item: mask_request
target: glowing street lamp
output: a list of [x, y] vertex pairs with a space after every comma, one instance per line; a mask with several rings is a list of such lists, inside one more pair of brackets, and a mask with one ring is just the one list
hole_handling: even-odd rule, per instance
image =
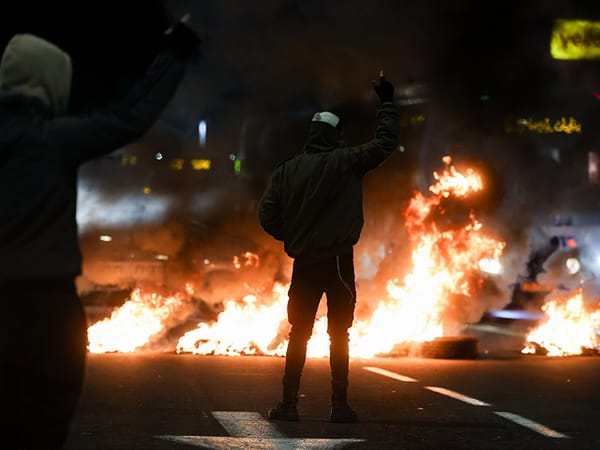
[[206, 121], [205, 120], [201, 120], [198, 124], [198, 135], [199, 143], [201, 147], [205, 147], [206, 143], [207, 125]]

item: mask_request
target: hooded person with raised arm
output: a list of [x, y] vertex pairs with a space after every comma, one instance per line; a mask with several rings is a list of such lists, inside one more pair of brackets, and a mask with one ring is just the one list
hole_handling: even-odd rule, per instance
[[328, 329], [330, 340], [331, 392], [331, 409], [329, 418], [331, 422], [356, 422], [357, 415], [347, 402], [349, 366], [349, 329], [352, 325], [356, 300], [353, 248], [358, 241], [364, 224], [363, 203], [363, 176], [378, 166], [399, 147], [400, 112], [394, 102], [394, 86], [386, 80], [382, 71], [373, 88], [382, 102], [376, 114], [377, 122], [375, 136], [371, 141], [355, 146], [341, 146], [342, 119], [331, 111], [318, 112], [312, 118], [303, 152], [283, 162], [276, 167], [259, 203], [258, 214], [260, 223], [266, 232], [283, 243], [285, 252], [294, 260], [287, 307], [288, 320], [291, 325], [282, 382], [282, 400], [267, 413], [270, 420], [298, 421], [297, 402], [301, 376], [306, 357], [306, 346], [311, 336], [318, 307], [322, 296], [326, 294]]
[[60, 449], [64, 447], [83, 384], [87, 353], [87, 322], [84, 309], [75, 286], [76, 277], [81, 274], [82, 257], [79, 246], [76, 213], [78, 169], [83, 163], [116, 150], [136, 140], [153, 125], [170, 101], [185, 73], [186, 63], [196, 56], [200, 40], [186, 23], [190, 16], [184, 16], [180, 22], [165, 31], [160, 48], [143, 76], [119, 103], [82, 115], [67, 114], [73, 73], [71, 55], [42, 37], [27, 33], [15, 34], [5, 47], [0, 64], [0, 302], [2, 309], [0, 324], [0, 403], [5, 413], [0, 428], [4, 449]]

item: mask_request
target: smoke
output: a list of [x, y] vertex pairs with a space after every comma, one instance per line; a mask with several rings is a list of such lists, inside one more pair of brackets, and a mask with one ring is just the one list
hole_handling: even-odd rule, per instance
[[93, 189], [84, 183], [79, 184], [77, 218], [80, 232], [85, 233], [94, 228], [128, 227], [134, 224], [142, 225], [160, 222], [167, 217], [169, 206], [172, 202], [169, 198], [161, 196], [147, 196], [142, 193], [138, 194], [131, 193], [113, 198], [107, 193]]
[[[230, 258], [246, 250], [276, 253], [285, 268], [289, 261], [280, 248], [256, 225], [255, 206], [265, 181], [275, 163], [302, 149], [307, 120], [314, 111], [332, 107], [341, 108], [349, 133], [345, 138], [353, 145], [371, 137], [377, 100], [370, 86], [380, 68], [398, 88], [420, 84], [428, 86], [427, 102], [413, 109], [426, 117], [423, 126], [403, 130], [405, 153], [399, 152], [365, 179], [365, 229], [357, 250], [360, 273], [377, 279], [378, 286], [408, 270], [409, 252], [401, 215], [414, 189], [426, 189], [442, 155], [450, 154], [458, 164], [474, 165], [484, 172], [489, 185], [475, 212], [489, 230], [508, 242], [505, 267], [520, 271], [528, 251], [532, 226], [566, 210], [581, 217], [591, 209], [597, 209], [597, 195], [584, 195], [575, 187], [586, 176], [580, 170], [582, 154], [599, 143], [594, 136], [546, 136], [506, 134], [504, 126], [507, 117], [557, 118], [574, 114], [583, 121], [594, 116], [597, 106], [589, 91], [600, 90], [600, 83], [594, 65], [557, 63], [548, 56], [549, 31], [555, 17], [599, 17], [582, 2], [453, 2], [376, 0], [339, 2], [306, 0], [218, 1], [168, 0], [164, 2], [89, 2], [72, 10], [75, 17], [96, 16], [98, 25], [79, 20], [48, 20], [63, 9], [55, 4], [36, 16], [43, 17], [45, 24], [26, 23], [73, 53], [75, 63], [74, 110], [110, 100], [126, 90], [148, 62], [166, 25], [187, 13], [203, 41], [201, 58], [190, 66], [183, 84], [153, 131], [136, 143], [136, 149], [150, 157], [159, 150], [169, 157], [205, 156], [226, 163], [229, 154], [243, 155], [249, 179], [233, 178], [220, 168], [215, 177], [187, 176], [145, 165], [121, 178], [111, 174], [119, 162], [105, 158], [98, 167], [83, 169], [77, 220], [84, 235], [100, 229], [124, 232], [139, 228], [114, 254], [93, 245], [84, 246], [86, 259], [121, 258], [134, 252], [141, 259], [153, 258], [155, 253], [167, 253], [188, 261], [180, 276], [202, 279], [205, 260], [230, 262]], [[208, 138], [205, 150], [192, 145], [200, 118], [208, 122]], [[220, 298], [216, 278], [205, 283], [210, 301]], [[23, 26], [11, 17], [5, 33]], [[226, 283], [224, 274], [221, 284], [233, 289], [245, 282]], [[29, 22], [31, 14], [11, 14]], [[143, 194], [144, 185], [153, 187], [152, 195]], [[376, 296], [365, 287], [365, 298]], [[503, 285], [515, 279], [512, 272]]]

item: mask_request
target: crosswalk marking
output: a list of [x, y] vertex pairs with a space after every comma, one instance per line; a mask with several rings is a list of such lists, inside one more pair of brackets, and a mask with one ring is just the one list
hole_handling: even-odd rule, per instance
[[230, 436], [241, 437], [258, 437], [281, 438], [285, 436], [279, 432], [274, 423], [266, 420], [257, 412], [231, 411], [213, 411], [211, 413], [223, 427], [227, 431]]
[[212, 450], [322, 450], [328, 450], [341, 449], [351, 444], [365, 441], [360, 439], [329, 439], [307, 438], [248, 438], [226, 437], [192, 436], [177, 436], [163, 435], [158, 437], [164, 440], [190, 445]]
[[235, 411], [212, 411], [212, 415], [230, 435], [229, 437], [215, 436], [175, 435], [160, 435], [156, 437], [161, 439], [200, 447], [213, 450], [319, 450], [340, 449], [350, 444], [365, 441], [361, 439], [297, 438], [286, 438], [277, 428], [275, 423], [267, 421], [259, 412]]

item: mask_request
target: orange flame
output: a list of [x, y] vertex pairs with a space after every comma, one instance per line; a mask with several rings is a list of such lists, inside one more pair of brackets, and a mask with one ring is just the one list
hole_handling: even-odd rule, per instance
[[[451, 163], [451, 157], [445, 157], [446, 169], [440, 174], [434, 173], [436, 183], [428, 189], [433, 195], [428, 197], [416, 192], [403, 216], [412, 246], [412, 271], [401, 281], [394, 279], [387, 281], [387, 298], [382, 298], [369, 319], [356, 321], [350, 331], [350, 356], [355, 357], [369, 357], [392, 352], [397, 344], [427, 341], [446, 334], [457, 333], [466, 321], [467, 312], [477, 300], [475, 295], [481, 284], [479, 261], [484, 258], [499, 259], [504, 248], [505, 243], [481, 234], [482, 226], [471, 212], [454, 223], [446, 217], [443, 229], [437, 225], [435, 213], [443, 215], [442, 200], [451, 197], [462, 198], [483, 188], [482, 178], [470, 168], [461, 174]], [[284, 355], [287, 347], [287, 291], [289, 286], [276, 283], [270, 300], [249, 294], [240, 301], [231, 300], [224, 302], [224, 309], [213, 323], [202, 322], [179, 338], [175, 351], [199, 354], [240, 355], [251, 354]], [[102, 341], [89, 348], [101, 351], [112, 351], [119, 346], [109, 344], [110, 338], [120, 343], [119, 330], [126, 325], [132, 328], [128, 321], [118, 319], [124, 314], [117, 311], [103, 327], [113, 335], [99, 337], [96, 326], [90, 328], [90, 341]], [[326, 316], [319, 313], [307, 350], [307, 357], [321, 357], [329, 354]], [[254, 254], [245, 253], [245, 262], [234, 258], [235, 268], [246, 264], [256, 268], [260, 264]], [[146, 308], [155, 309], [157, 305], [145, 302]], [[161, 309], [167, 313], [174, 309], [163, 306]], [[157, 333], [161, 327], [157, 324], [151, 331]], [[140, 337], [137, 346], [144, 345]], [[149, 320], [157, 317], [153, 315], [144, 319]], [[146, 338], [152, 334], [146, 331]]]
[[195, 354], [209, 354], [235, 356], [260, 354], [265, 355], [280, 355], [285, 354], [286, 344], [282, 342], [276, 342], [277, 333], [281, 323], [286, 317], [286, 300], [284, 296], [286, 290], [285, 286], [277, 284], [274, 290], [277, 300], [269, 306], [257, 304], [257, 296], [248, 294], [241, 303], [233, 300], [226, 301], [224, 310], [213, 324], [199, 323], [197, 328], [186, 333], [179, 339], [176, 349], [177, 353], [188, 352]]
[[433, 175], [437, 183], [428, 189], [436, 195], [441, 195], [448, 198], [451, 195], [462, 198], [473, 192], [479, 191], [483, 189], [483, 182], [481, 176], [472, 169], [467, 167], [465, 175], [460, 173], [451, 164], [452, 158], [444, 155], [443, 160], [447, 167], [441, 175], [434, 171]]
[[[411, 200], [405, 214], [406, 226], [413, 244], [412, 261], [413, 269], [400, 285], [396, 280], [390, 280], [387, 285], [388, 299], [380, 303], [370, 320], [355, 323], [351, 331], [353, 356], [370, 357], [391, 352], [395, 345], [405, 342], [425, 342], [444, 335], [458, 332], [466, 318], [460, 312], [466, 310], [469, 302], [477, 301], [475, 295], [479, 286], [478, 263], [483, 258], [499, 259], [506, 244], [479, 233], [482, 227], [470, 212], [468, 224], [440, 231], [435, 222], [428, 220], [431, 213], [439, 207], [442, 199], [452, 196], [462, 197], [483, 188], [481, 177], [470, 169], [466, 171], [466, 175], [460, 173], [451, 165], [441, 174], [434, 173], [437, 183], [428, 189], [436, 195], [428, 198], [417, 192]], [[447, 157], [443, 160], [449, 166], [451, 158]]]
[[593, 312], [586, 311], [581, 288], [573, 295], [565, 299], [560, 298], [547, 302], [542, 308], [548, 318], [543, 323], [528, 334], [527, 339], [528, 343], [521, 353], [529, 354], [536, 353], [536, 344], [547, 350], [547, 356], [559, 356], [580, 355], [587, 349], [597, 349], [600, 345], [600, 339], [595, 330], [600, 327], [600, 309]]
[[248, 251], [243, 254], [241, 258], [237, 255], [233, 257], [233, 264], [236, 269], [240, 269], [242, 267], [257, 267], [259, 264], [259, 256], [256, 254]]
[[156, 293], [142, 293], [138, 288], [131, 293], [131, 299], [114, 311], [110, 317], [94, 324], [88, 328], [88, 348], [91, 353], [120, 352], [133, 352], [144, 346], [154, 337], [164, 331], [164, 321], [182, 306], [184, 299], [183, 294], [178, 293], [172, 296], [164, 297]]

